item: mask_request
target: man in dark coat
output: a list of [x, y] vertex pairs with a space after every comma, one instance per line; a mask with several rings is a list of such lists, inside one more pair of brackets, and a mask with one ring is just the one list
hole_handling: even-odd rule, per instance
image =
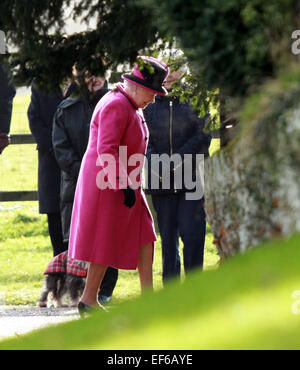
[[13, 99], [16, 93], [15, 89], [9, 82], [7, 74], [2, 66], [0, 64], [0, 155], [4, 149], [9, 143], [9, 135], [10, 127], [12, 112], [12, 107]]
[[[203, 262], [206, 227], [206, 220], [204, 208], [203, 188], [199, 193], [199, 198], [192, 199], [191, 194], [195, 189], [185, 186], [184, 177], [189, 165], [193, 176], [192, 184], [200, 179], [197, 167], [200, 162], [196, 159], [208, 156], [208, 152], [211, 136], [202, 132], [208, 115], [202, 118], [198, 117], [199, 112], [194, 111], [188, 103], [182, 103], [177, 99], [169, 97], [157, 96], [154, 104], [150, 104], [143, 112], [149, 129], [150, 135], [147, 153], [148, 173], [148, 181], [146, 193], [151, 194], [152, 202], [157, 215], [157, 221], [162, 243], [163, 277], [164, 284], [170, 277], [180, 276], [181, 268], [179, 245], [179, 236], [184, 243], [183, 256], [185, 273], [196, 267], [202, 268]], [[161, 155], [170, 157], [175, 154], [180, 160], [178, 164], [170, 161], [167, 168], [157, 162], [163, 163]], [[182, 73], [174, 72], [169, 75], [164, 85], [167, 89]], [[187, 154], [192, 159], [190, 164], [181, 162]], [[179, 168], [182, 172], [179, 176], [182, 180], [180, 186], [176, 183], [178, 179], [177, 172]], [[156, 176], [159, 186], [152, 187]], [[167, 177], [168, 181], [164, 187], [163, 182]]]
[[47, 214], [49, 233], [53, 249], [53, 255], [55, 256], [66, 250], [68, 246], [63, 240], [60, 210], [60, 169], [55, 159], [52, 142], [53, 117], [58, 105], [63, 99], [62, 91], [58, 88], [56, 92], [50, 93], [40, 90], [36, 85], [36, 80], [32, 82], [31, 93], [31, 101], [27, 111], [30, 129], [37, 144], [38, 156], [38, 189], [39, 211], [42, 214]]
[[[86, 150], [89, 138], [89, 133], [90, 121], [95, 107], [99, 100], [108, 92], [107, 83], [104, 78], [91, 76], [85, 79], [85, 84], [79, 88], [79, 82], [77, 88], [70, 97], [62, 101], [58, 108], [54, 118], [53, 139], [54, 152], [58, 163], [61, 169], [61, 209], [63, 233], [65, 242], [69, 240], [69, 235], [73, 204], [78, 176], [82, 159]], [[99, 293], [98, 298], [99, 303], [105, 303], [109, 301], [117, 281], [119, 270], [109, 267], [102, 282]]]

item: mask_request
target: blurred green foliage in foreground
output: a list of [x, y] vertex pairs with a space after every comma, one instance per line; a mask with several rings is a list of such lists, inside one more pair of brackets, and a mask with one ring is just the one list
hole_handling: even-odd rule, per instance
[[223, 262], [217, 270], [204, 272], [196, 271], [187, 277], [184, 282], [175, 281], [164, 289], [153, 293], [149, 292], [138, 298], [121, 303], [108, 312], [100, 311], [88, 318], [62, 324], [25, 335], [20, 338], [5, 340], [0, 343], [0, 349], [108, 349], [112, 350], [125, 349], [179, 350], [190, 349], [300, 349], [299, 335], [300, 323], [300, 302], [297, 298], [300, 288], [300, 271], [299, 267], [300, 251], [300, 234], [286, 240], [280, 239], [265, 244]]

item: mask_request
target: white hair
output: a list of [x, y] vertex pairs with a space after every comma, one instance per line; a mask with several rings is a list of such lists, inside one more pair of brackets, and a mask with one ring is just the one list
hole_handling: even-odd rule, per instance
[[130, 90], [132, 91], [134, 90], [135, 92], [137, 87], [138, 89], [138, 86], [131, 82], [127, 80], [124, 80], [124, 86]]

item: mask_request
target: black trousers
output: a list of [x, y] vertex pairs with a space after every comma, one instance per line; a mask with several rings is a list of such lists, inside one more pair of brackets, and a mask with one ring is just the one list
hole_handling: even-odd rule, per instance
[[187, 200], [184, 192], [180, 193], [163, 195], [152, 195], [152, 199], [153, 205], [157, 214], [157, 219], [159, 230], [161, 236], [162, 250], [163, 274], [163, 280], [164, 284], [170, 278], [179, 276], [181, 271], [181, 266], [179, 246], [179, 237], [181, 237], [184, 246], [183, 251], [184, 269], [186, 273], [195, 268], [203, 268], [205, 238], [206, 232], [206, 217], [204, 209], [204, 199], [196, 200]]
[[48, 227], [50, 239], [52, 244], [53, 252], [53, 256], [55, 256], [63, 252], [68, 249], [68, 243], [63, 241], [63, 237], [61, 219], [61, 214], [59, 213], [49, 213], [48, 215], [47, 213], [48, 221]]
[[98, 296], [103, 295], [109, 297], [111, 296], [116, 285], [118, 277], [118, 269], [112, 268], [113, 267], [108, 267], [105, 274], [101, 284]]

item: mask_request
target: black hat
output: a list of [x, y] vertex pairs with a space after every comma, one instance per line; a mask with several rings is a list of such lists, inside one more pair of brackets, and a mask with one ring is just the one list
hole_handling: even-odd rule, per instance
[[160, 61], [153, 57], [143, 56], [139, 56], [144, 62], [141, 68], [138, 64], [136, 64], [130, 74], [126, 74], [122, 75], [122, 78], [130, 82], [139, 86], [150, 90], [158, 94], [162, 95], [166, 95], [168, 94], [167, 90], [163, 86], [164, 82], [167, 77], [169, 73], [169, 67], [164, 63]]

